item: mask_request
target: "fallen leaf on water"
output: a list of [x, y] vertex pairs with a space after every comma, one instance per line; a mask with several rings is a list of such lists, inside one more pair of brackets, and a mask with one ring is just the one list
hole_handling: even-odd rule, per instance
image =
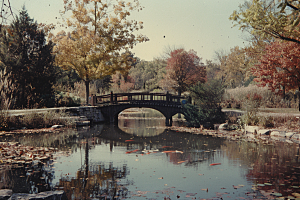
[[163, 177], [159, 177], [161, 178], [157, 178], [159, 179], [163, 179]]
[[264, 183], [264, 185], [271, 186], [273, 184], [269, 183]]
[[197, 174], [201, 176], [205, 174]]
[[214, 163], [210, 164], [210, 166], [219, 165], [221, 165], [221, 163]]

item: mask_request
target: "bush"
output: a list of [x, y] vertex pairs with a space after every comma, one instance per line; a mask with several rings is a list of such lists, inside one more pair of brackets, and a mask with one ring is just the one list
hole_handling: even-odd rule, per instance
[[185, 117], [187, 124], [187, 126], [192, 127], [200, 127], [200, 125], [202, 125], [207, 128], [213, 128], [213, 124], [223, 122], [225, 121], [225, 115], [221, 110], [221, 108], [216, 108], [218, 109], [212, 108], [204, 108], [198, 107], [194, 105], [190, 104], [186, 104], [184, 105], [183, 106], [183, 113]]
[[262, 107], [271, 108], [298, 108], [298, 104], [297, 95], [291, 92], [286, 93], [284, 97], [276, 94], [270, 90], [266, 87], [259, 87], [256, 85], [250, 85], [247, 87], [239, 87], [232, 89], [226, 89], [222, 103], [222, 107], [225, 108], [241, 108], [246, 102], [247, 101], [246, 96], [249, 94], [256, 94], [261, 96], [261, 102], [260, 106]]

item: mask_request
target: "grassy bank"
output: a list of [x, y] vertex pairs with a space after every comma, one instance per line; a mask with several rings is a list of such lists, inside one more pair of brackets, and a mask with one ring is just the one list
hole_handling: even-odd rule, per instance
[[34, 113], [36, 112], [29, 113], [25, 115], [9, 115], [8, 112], [2, 110], [1, 112], [0, 110], [0, 130], [5, 131], [13, 129], [30, 128], [45, 128], [50, 127], [53, 125], [61, 125], [72, 126], [75, 124], [74, 120], [70, 119], [68, 114], [63, 111], [48, 111], [41, 113]]

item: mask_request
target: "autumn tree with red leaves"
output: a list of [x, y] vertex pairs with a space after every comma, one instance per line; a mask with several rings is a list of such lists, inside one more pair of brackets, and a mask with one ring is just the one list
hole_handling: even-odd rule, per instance
[[[260, 83], [260, 86], [265, 86], [269, 87], [272, 91], [285, 96], [285, 91], [296, 90], [300, 91], [300, 44], [293, 42], [283, 42], [276, 41], [266, 46], [265, 53], [261, 58], [258, 65], [252, 69], [253, 73], [256, 77], [254, 80]], [[299, 104], [299, 111], [300, 109], [300, 102]]]
[[196, 52], [193, 50], [188, 51], [188, 52], [183, 49], [177, 49], [170, 52], [170, 56], [167, 60], [166, 72], [165, 79], [161, 82], [165, 88], [171, 88], [176, 91], [177, 91], [179, 96], [180, 94], [188, 89], [188, 87], [192, 86], [199, 82], [204, 83], [206, 80], [206, 71], [205, 67], [201, 61], [202, 59], [198, 57]]

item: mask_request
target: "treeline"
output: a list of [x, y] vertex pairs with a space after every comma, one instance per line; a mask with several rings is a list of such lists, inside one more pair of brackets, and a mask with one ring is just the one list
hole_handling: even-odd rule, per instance
[[[249, 100], [258, 101], [267, 99], [265, 94], [259, 94], [254, 90], [249, 92], [239, 99], [230, 93], [233, 89], [256, 85], [270, 89], [271, 94], [267, 104], [260, 103], [256, 105], [295, 107], [298, 101], [300, 86], [300, 60], [299, 19], [298, 12], [300, 5], [298, 1], [284, 1], [258, 0], [248, 1], [240, 6], [240, 10], [233, 12], [229, 19], [242, 29], [251, 33], [251, 44], [245, 47], [233, 47], [228, 51], [216, 51], [214, 60], [203, 60], [193, 49], [187, 50], [180, 48], [169, 49], [164, 56], [148, 61], [141, 60], [133, 55], [130, 51], [136, 44], [149, 41], [148, 37], [135, 33], [142, 28], [144, 23], [127, 19], [131, 12], [142, 10], [137, 0], [133, 3], [114, 1], [110, 5], [95, 0], [75, 1], [64, 0], [65, 9], [62, 13], [64, 21], [60, 26], [69, 32], [61, 31], [54, 35], [52, 33], [53, 25], [39, 24], [32, 19], [24, 8], [10, 25], [2, 26], [0, 36], [0, 83], [1, 109], [32, 108], [88, 104], [89, 94], [103, 94], [110, 91], [119, 92], [144, 91], [153, 92], [170, 92], [175, 94], [193, 96], [195, 105], [187, 105], [185, 115], [196, 120], [190, 124], [202, 124], [221, 120], [221, 107], [229, 107], [242, 108]], [[279, 104], [274, 104], [275, 97], [281, 99]]]

